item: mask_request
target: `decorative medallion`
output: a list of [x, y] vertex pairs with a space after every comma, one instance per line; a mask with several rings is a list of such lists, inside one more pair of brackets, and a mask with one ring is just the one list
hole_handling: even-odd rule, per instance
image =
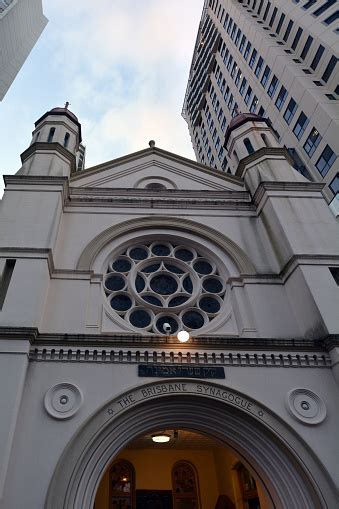
[[204, 328], [222, 312], [226, 295], [226, 283], [219, 273], [216, 263], [211, 258], [207, 258], [195, 249], [189, 246], [177, 245], [166, 242], [155, 242], [144, 244], [133, 244], [128, 248], [112, 257], [106, 274], [104, 278], [104, 289], [110, 309], [134, 330], [142, 330], [159, 334], [164, 334], [164, 323], [170, 324], [172, 334], [183, 328], [187, 330], [196, 330]]
[[83, 402], [83, 397], [82, 393], [78, 387], [69, 383], [60, 383], [50, 388], [45, 395], [44, 402], [45, 409], [50, 416], [56, 419], [68, 419], [77, 413]]
[[292, 415], [294, 417], [305, 424], [314, 425], [323, 422], [326, 416], [326, 408], [324, 403], [320, 397], [309, 389], [297, 388], [288, 392], [286, 400], [286, 405], [289, 411]]

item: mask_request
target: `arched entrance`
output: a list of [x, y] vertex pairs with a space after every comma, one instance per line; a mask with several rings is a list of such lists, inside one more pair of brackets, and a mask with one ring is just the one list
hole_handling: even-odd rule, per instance
[[324, 472], [307, 448], [292, 431], [269, 411], [235, 391], [210, 383], [181, 380], [171, 380], [141, 386], [113, 400], [88, 421], [67, 447], [58, 464], [51, 483], [46, 502], [46, 509], [92, 509], [101, 478], [115, 456], [135, 438], [157, 429], [174, 428], [187, 429], [202, 433], [223, 443], [237, 451], [252, 467], [264, 484], [272, 500], [272, 509], [317, 509], [335, 507], [335, 495]]

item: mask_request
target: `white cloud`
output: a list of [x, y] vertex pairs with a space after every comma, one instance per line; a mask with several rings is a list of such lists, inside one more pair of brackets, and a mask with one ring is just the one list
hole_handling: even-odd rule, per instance
[[19, 154], [28, 146], [34, 121], [50, 108], [61, 105], [67, 100], [71, 103], [70, 109], [76, 114], [82, 124], [83, 140], [87, 147], [87, 165], [91, 166], [145, 147], [150, 139], [155, 139], [157, 146], [194, 159], [187, 126], [181, 116], [181, 112], [196, 35], [204, 0], [99, 0], [95, 2], [91, 0], [43, 0], [44, 10], [49, 22], [44, 32], [2, 103], [0, 138], [3, 142], [1, 149], [1, 169], [10, 174], [19, 169]]

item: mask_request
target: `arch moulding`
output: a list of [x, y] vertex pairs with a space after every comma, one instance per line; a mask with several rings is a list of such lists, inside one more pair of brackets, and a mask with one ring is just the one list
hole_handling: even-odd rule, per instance
[[308, 448], [292, 430], [269, 410], [239, 392], [210, 382], [188, 379], [167, 379], [133, 388], [108, 402], [82, 426], [67, 446], [58, 463], [51, 481], [45, 505], [45, 509], [92, 509], [97, 489], [103, 475], [115, 456], [135, 438], [159, 429], [180, 428], [203, 433], [234, 449], [258, 477], [271, 501], [271, 509], [329, 509], [337, 505], [335, 491], [323, 468]]
[[150, 216], [128, 220], [121, 223], [110, 227], [99, 234], [85, 247], [79, 258], [76, 269], [86, 271], [91, 270], [95, 258], [106, 245], [113, 240], [123, 235], [127, 232], [137, 232], [143, 229], [148, 229], [152, 228], [157, 229], [162, 228], [166, 228], [183, 232], [193, 233], [212, 242], [217, 245], [229, 255], [241, 274], [254, 275], [256, 270], [253, 264], [245, 252], [233, 241], [223, 234], [209, 227], [190, 220], [175, 217], [163, 216]]

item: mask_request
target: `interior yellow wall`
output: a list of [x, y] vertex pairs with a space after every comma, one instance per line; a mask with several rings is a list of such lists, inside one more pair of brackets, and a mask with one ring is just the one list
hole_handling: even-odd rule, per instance
[[[214, 509], [219, 495], [218, 485], [213, 452], [204, 450], [166, 450], [126, 450], [120, 455], [116, 459], [122, 458], [128, 460], [133, 464], [136, 474], [136, 489], [167, 490], [172, 490], [172, 481], [171, 474], [174, 463], [180, 460], [185, 460], [190, 462], [195, 466], [198, 473], [201, 509]], [[98, 489], [96, 500], [95, 509], [109, 509], [109, 473], [107, 471]]]
[[235, 504], [235, 499], [234, 488], [232, 478], [232, 469], [233, 465], [239, 461], [237, 456], [229, 449], [223, 448], [225, 447], [221, 447], [214, 450], [214, 458], [216, 467], [218, 487], [219, 491], [221, 495], [227, 495]]

